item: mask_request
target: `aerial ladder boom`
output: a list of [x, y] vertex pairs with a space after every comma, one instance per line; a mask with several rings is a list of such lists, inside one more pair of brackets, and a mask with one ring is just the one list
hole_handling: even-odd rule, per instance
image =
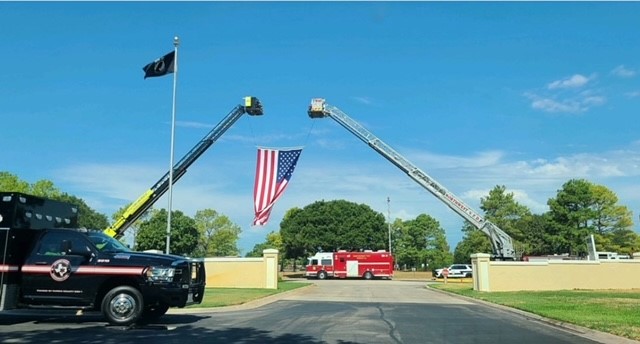
[[512, 238], [497, 226], [484, 218], [436, 181], [382, 141], [369, 131], [336, 107], [329, 104], [322, 98], [314, 98], [311, 103], [307, 114], [312, 118], [319, 118], [330, 117], [368, 145], [404, 172], [415, 181], [434, 195], [451, 209], [484, 233], [489, 236], [493, 249], [493, 259], [514, 260], [515, 255]]
[[[259, 100], [254, 97], [244, 97], [244, 103], [238, 105], [224, 118], [200, 141], [179, 161], [173, 167], [173, 176], [172, 180], [174, 184], [178, 180], [186, 173], [188, 167], [192, 164], [236, 122], [242, 115], [246, 113], [252, 116], [258, 116], [263, 114], [263, 109]], [[124, 212], [111, 226], [104, 230], [107, 235], [118, 238], [122, 236], [127, 228], [150, 208], [169, 188], [169, 171], [149, 189], [128, 207]]]

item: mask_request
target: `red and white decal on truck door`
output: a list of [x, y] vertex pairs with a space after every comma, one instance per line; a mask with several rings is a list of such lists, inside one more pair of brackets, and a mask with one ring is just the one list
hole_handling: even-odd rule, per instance
[[15, 272], [19, 271], [19, 266], [13, 265], [8, 265], [0, 264], [0, 272]]
[[[144, 267], [112, 267], [90, 266], [82, 266], [72, 269], [69, 263], [69, 269], [73, 274], [92, 275], [124, 275], [137, 276], [142, 274]], [[50, 272], [60, 260], [58, 260], [50, 266], [32, 265], [25, 265], [21, 268], [23, 273], [38, 274], [50, 273]]]

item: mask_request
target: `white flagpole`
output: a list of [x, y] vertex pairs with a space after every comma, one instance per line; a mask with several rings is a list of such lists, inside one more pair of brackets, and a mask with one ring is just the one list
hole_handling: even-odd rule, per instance
[[174, 38], [174, 48], [175, 54], [174, 58], [173, 87], [172, 118], [171, 127], [171, 142], [170, 155], [169, 178], [168, 201], [167, 229], [166, 234], [166, 254], [170, 254], [170, 241], [171, 223], [172, 201], [172, 195], [174, 155], [175, 118], [176, 110], [176, 95], [178, 68], [178, 53], [179, 39], [176, 35]]

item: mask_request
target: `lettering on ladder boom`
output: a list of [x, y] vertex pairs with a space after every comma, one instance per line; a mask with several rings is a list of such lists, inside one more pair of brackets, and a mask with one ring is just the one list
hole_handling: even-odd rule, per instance
[[460, 209], [462, 210], [476, 221], [480, 223], [484, 222], [483, 221], [483, 220], [480, 216], [476, 214], [470, 209], [460, 201], [459, 201], [450, 194], [447, 193], [445, 196], [455, 205]]

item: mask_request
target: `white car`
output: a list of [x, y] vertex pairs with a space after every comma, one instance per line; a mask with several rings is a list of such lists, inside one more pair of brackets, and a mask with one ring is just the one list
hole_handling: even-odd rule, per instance
[[447, 268], [441, 269], [437, 269], [433, 271], [433, 276], [437, 278], [443, 278], [442, 272], [444, 269], [448, 269], [448, 278], [453, 278], [472, 277], [472, 269], [471, 265], [463, 264], [453, 264]]

